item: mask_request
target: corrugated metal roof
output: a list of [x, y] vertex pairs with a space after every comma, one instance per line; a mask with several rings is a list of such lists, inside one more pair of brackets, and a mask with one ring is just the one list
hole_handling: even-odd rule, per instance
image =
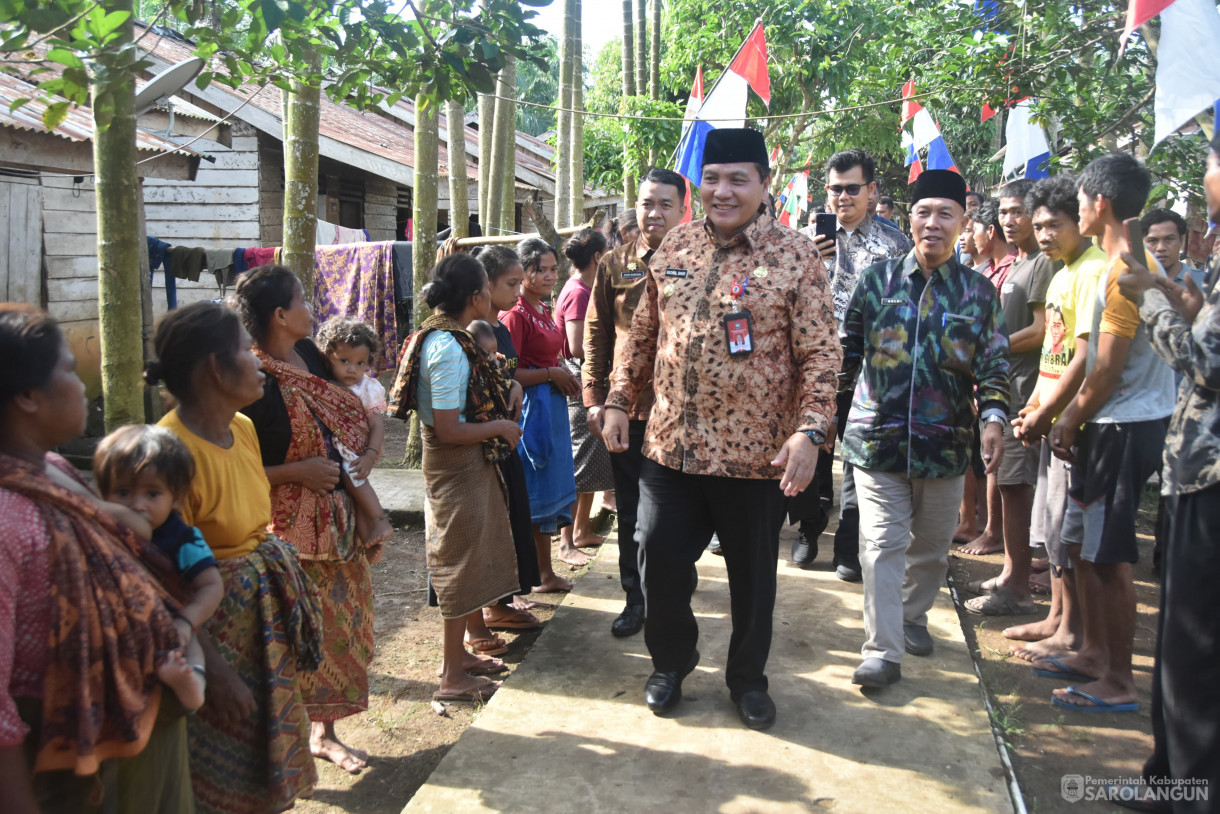
[[[70, 107], [64, 121], [53, 130], [48, 130], [43, 121], [43, 114], [47, 108], [46, 104], [36, 98], [37, 92], [36, 87], [10, 74], [0, 73], [0, 125], [18, 130], [46, 133], [74, 142], [92, 141], [94, 133], [91, 111], [85, 107]], [[137, 129], [136, 134], [137, 150], [160, 153], [175, 153], [190, 157], [201, 156], [196, 151], [181, 146], [165, 138]], [[10, 105], [19, 98], [31, 98], [31, 101], [10, 112]]]

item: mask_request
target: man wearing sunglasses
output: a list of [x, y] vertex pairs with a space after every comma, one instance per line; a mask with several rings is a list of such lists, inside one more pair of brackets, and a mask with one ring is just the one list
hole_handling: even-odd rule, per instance
[[[913, 248], [913, 243], [902, 231], [868, 215], [870, 197], [876, 193], [875, 162], [871, 155], [858, 148], [835, 153], [826, 164], [827, 210], [837, 216], [837, 229], [834, 239], [817, 235], [813, 221], [801, 232], [814, 240], [829, 271], [836, 327], [840, 329], [860, 271], [888, 258], [903, 256]], [[788, 502], [789, 523], [801, 523], [791, 554], [792, 562], [803, 567], [811, 565], [818, 554], [818, 538], [827, 525], [833, 501], [832, 453], [836, 437], [831, 434], [825, 447], [827, 454], [819, 456], [817, 471], [812, 482], [802, 493]], [[859, 556], [859, 514], [850, 464], [845, 463], [842, 493], [840, 497], [840, 524], [835, 535], [833, 564], [840, 579], [853, 582], [861, 579]], [[840, 434], [852, 399], [852, 391], [839, 392], [837, 424]]]

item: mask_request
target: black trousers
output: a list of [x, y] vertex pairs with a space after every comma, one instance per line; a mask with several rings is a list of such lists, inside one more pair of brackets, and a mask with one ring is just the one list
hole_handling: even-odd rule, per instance
[[626, 452], [610, 455], [615, 489], [618, 523], [619, 567], [621, 584], [626, 596], [626, 604], [643, 605], [645, 601], [640, 574], [639, 546], [636, 540], [637, 515], [640, 496], [640, 484], [641, 468], [645, 460], [642, 449], [647, 424], [647, 420], [630, 420], [629, 425], [629, 446]]
[[646, 603], [645, 639], [656, 670], [681, 672], [688, 666], [698, 639], [698, 627], [691, 605], [691, 570], [715, 532], [719, 537], [729, 578], [732, 626], [725, 679], [734, 701], [749, 690], [767, 690], [765, 671], [772, 635], [772, 618], [776, 593], [779, 532], [783, 522], [785, 500], [776, 480], [758, 480], [686, 474], [645, 459], [642, 469], [636, 539], [645, 551], [641, 559]]
[[[807, 524], [815, 529], [825, 528], [833, 502], [833, 456], [821, 452], [819, 456], [816, 471], [809, 485], [798, 495], [787, 500], [787, 512], [790, 524], [800, 522], [804, 531]], [[834, 566], [845, 565], [859, 571], [859, 512], [851, 464], [844, 462], [844, 472], [840, 500], [840, 523], [834, 537]], [[854, 392], [837, 393], [837, 433], [841, 441]]]
[[1220, 581], [1220, 483], [1199, 492], [1168, 499], [1166, 508], [1170, 510], [1169, 533], [1164, 552], [1161, 613], [1159, 617], [1152, 699], [1152, 716], [1155, 750], [1143, 769], [1146, 780], [1152, 785], [1163, 778], [1198, 783], [1206, 781], [1210, 800], [1189, 800], [1190, 790], [1172, 804], [1174, 812], [1216, 812], [1216, 796], [1220, 787], [1220, 694], [1220, 616], [1215, 605], [1215, 590]]

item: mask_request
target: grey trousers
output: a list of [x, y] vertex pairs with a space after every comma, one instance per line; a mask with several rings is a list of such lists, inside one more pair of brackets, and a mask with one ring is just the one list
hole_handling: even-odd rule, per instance
[[904, 653], [903, 624], [927, 625], [927, 614], [947, 576], [949, 550], [963, 493], [964, 477], [912, 479], [905, 475], [856, 467], [854, 472], [860, 512], [860, 554], [864, 591], [864, 620], [867, 639], [861, 651], [864, 658], [879, 658], [900, 664]]

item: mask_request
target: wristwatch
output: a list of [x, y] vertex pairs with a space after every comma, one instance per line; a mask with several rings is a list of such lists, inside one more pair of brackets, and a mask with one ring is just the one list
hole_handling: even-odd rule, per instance
[[984, 418], [984, 424], [987, 425], [995, 423], [1004, 426], [1008, 425], [1009, 422], [1006, 416], [998, 412], [989, 412]]
[[825, 434], [817, 430], [810, 429], [800, 431], [807, 436], [813, 443], [817, 447], [823, 446], [826, 442], [826, 438]]

